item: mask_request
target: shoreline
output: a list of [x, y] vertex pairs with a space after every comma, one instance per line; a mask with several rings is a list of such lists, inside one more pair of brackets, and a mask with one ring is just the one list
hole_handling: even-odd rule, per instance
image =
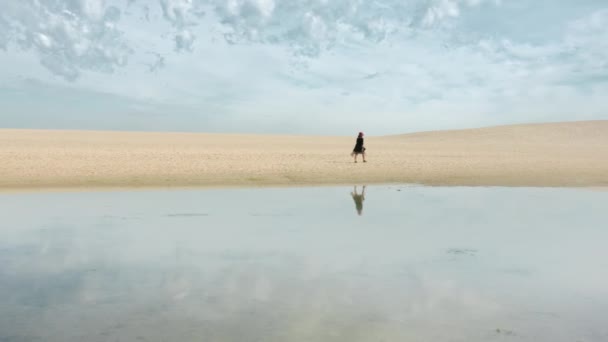
[[364, 184], [440, 186], [557, 187], [593, 188], [608, 188], [608, 120], [502, 126], [460, 130], [425, 132], [366, 138], [369, 163], [353, 163], [349, 155], [354, 145], [354, 137], [300, 136], [275, 135], [90, 131], [25, 130], [0, 129], [0, 193], [59, 191], [151, 189], [196, 189], [329, 186]]
[[58, 187], [32, 188], [8, 188], [0, 189], [0, 196], [54, 193], [104, 193], [139, 192], [202, 191], [225, 190], [245, 190], [264, 189], [319, 188], [332, 187], [330, 188], [361, 186], [376, 187], [416, 188], [423, 187], [431, 188], [435, 187], [439, 188], [443, 187], [452, 188], [493, 188], [548, 189], [564, 189], [581, 190], [595, 192], [608, 192], [608, 186], [596, 187], [598, 186], [537, 186], [519, 185], [515, 186], [493, 185], [435, 185], [419, 184], [397, 183], [375, 183], [345, 184], [312, 184], [300, 185], [296, 184], [288, 185], [269, 185], [255, 186], [239, 185], [227, 186], [223, 185], [201, 186], [177, 186], [165, 187], [157, 186], [135, 187]]

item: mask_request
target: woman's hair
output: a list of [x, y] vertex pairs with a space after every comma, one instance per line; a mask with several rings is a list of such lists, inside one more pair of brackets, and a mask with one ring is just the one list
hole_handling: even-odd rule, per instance
[[364, 133], [363, 132], [359, 132], [358, 135], [359, 139], [360, 138], [364, 136]]

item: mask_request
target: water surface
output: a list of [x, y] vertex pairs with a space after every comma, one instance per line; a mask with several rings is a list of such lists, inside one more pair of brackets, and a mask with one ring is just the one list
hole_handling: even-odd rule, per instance
[[608, 279], [608, 193], [569, 189], [503, 188], [437, 188], [406, 186], [380, 186], [355, 189], [351, 187], [75, 193], [52, 193], [0, 195], [0, 341], [463, 341], [608, 341]]

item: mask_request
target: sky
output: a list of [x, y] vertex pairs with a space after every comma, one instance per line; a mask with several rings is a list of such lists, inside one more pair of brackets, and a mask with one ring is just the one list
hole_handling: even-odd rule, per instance
[[364, 130], [367, 136], [521, 123], [608, 119], [608, 0], [7, 0], [0, 0], [0, 128], [33, 128], [351, 135]]

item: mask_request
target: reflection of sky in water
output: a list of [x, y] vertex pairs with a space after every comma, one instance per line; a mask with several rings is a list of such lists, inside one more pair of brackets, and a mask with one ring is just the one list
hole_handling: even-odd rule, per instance
[[191, 341], [540, 341], [608, 341], [605, 313], [608, 309], [608, 193], [566, 189], [443, 188], [380, 186], [367, 188], [362, 216], [358, 216], [350, 187], [323, 188], [20, 194], [0, 196], [0, 341]]

